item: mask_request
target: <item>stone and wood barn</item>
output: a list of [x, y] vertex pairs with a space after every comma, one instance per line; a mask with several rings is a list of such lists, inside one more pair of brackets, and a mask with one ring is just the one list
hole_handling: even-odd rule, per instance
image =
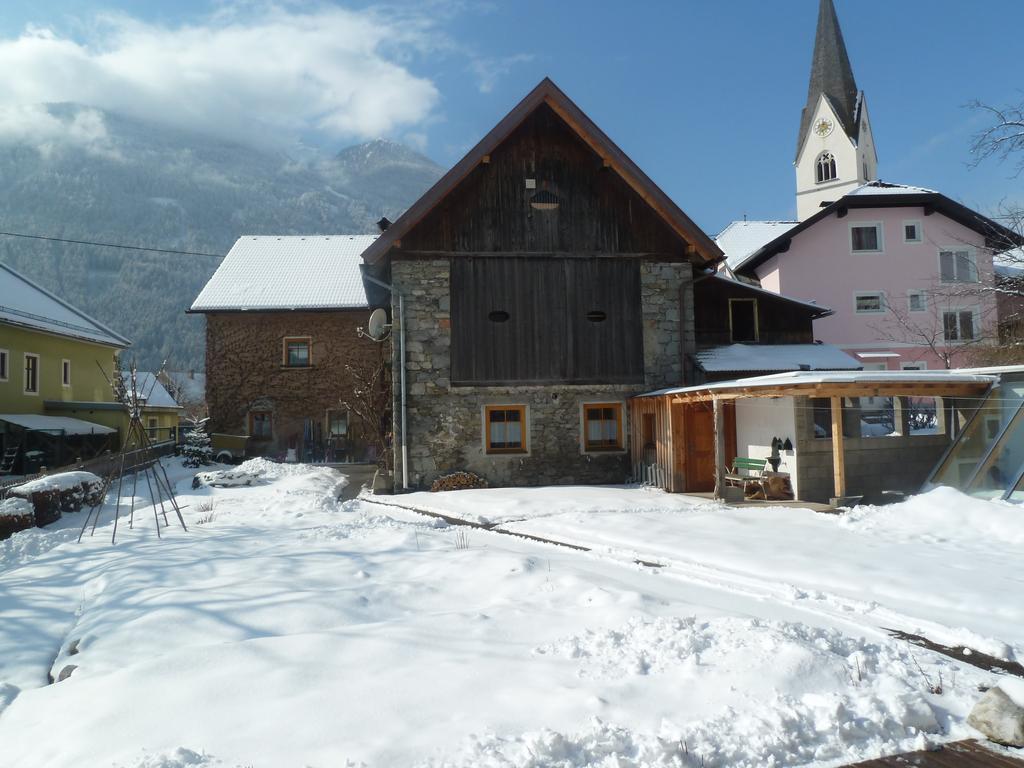
[[[813, 341], [812, 320], [829, 312], [809, 302], [797, 302], [712, 275], [722, 251], [553, 83], [546, 78], [432, 188], [369, 246], [362, 256], [371, 306], [387, 306], [404, 347], [396, 345], [393, 364], [396, 478], [402, 487], [402, 442], [406, 445], [408, 486], [419, 487], [448, 472], [470, 469], [494, 484], [521, 485], [621, 482], [630, 474], [627, 398], [656, 388], [702, 381], [713, 375], [700, 356], [723, 351], [742, 357], [745, 350], [775, 345], [785, 363], [760, 354], [755, 365], [766, 371], [820, 366], [822, 354], [842, 368], [857, 368], [856, 362]], [[407, 430], [402, 433], [403, 357]]]
[[353, 374], [388, 362], [390, 355], [380, 344], [358, 334], [357, 328], [365, 327], [369, 313], [359, 269], [361, 252], [375, 240], [373, 235], [340, 235], [336, 236], [244, 236], [237, 241], [188, 311], [206, 316], [206, 396], [212, 433], [249, 436], [245, 453], [308, 461], [319, 460], [354, 461], [376, 459], [368, 431], [345, 405], [353, 398], [356, 379]]

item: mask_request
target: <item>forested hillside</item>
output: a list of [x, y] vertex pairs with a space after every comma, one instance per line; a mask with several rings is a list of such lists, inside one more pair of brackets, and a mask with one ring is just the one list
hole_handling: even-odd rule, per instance
[[[322, 156], [311, 150], [298, 157], [159, 126], [105, 113], [106, 137], [102, 145], [32, 145], [25, 143], [0, 143], [0, 231], [223, 254], [240, 234], [317, 234], [373, 232], [381, 215], [394, 219], [439, 177], [442, 170], [427, 158], [400, 144], [379, 140], [345, 149], [335, 156]], [[203, 318], [183, 314], [219, 262], [216, 258], [128, 251], [0, 236], [0, 259], [133, 340], [140, 368], [153, 369], [166, 359], [173, 369], [203, 368]], [[48, 107], [54, 114], [80, 109], [72, 104]]]

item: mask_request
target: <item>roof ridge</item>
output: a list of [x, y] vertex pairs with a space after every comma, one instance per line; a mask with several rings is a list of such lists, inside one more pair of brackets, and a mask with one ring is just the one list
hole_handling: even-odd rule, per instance
[[[128, 339], [86, 313], [27, 277], [5, 262], [0, 262], [0, 268], [4, 269], [15, 277], [59, 304], [94, 326], [97, 330], [110, 335], [113, 339], [123, 343], [127, 347], [133, 343]], [[41, 315], [36, 315], [35, 317], [57, 325], [71, 326], [71, 324]], [[79, 327], [75, 330], [96, 332], [84, 327]], [[17, 314], [29, 315], [33, 314], [23, 311], [17, 311]]]

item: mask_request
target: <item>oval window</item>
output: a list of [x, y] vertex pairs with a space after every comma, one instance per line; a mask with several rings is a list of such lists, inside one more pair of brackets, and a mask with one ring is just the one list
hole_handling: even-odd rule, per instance
[[497, 310], [489, 312], [488, 319], [493, 322], [503, 323], [509, 320], [510, 316], [508, 312], [501, 310]]
[[596, 323], [605, 321], [607, 317], [606, 312], [598, 310], [588, 312], [586, 316], [588, 321]]

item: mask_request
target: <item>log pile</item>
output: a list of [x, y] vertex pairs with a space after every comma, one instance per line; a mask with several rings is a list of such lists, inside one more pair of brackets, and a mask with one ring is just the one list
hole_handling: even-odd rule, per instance
[[35, 526], [35, 512], [31, 503], [21, 498], [12, 497], [0, 502], [0, 540], [6, 539], [14, 533]]
[[438, 477], [430, 487], [431, 492], [449, 491], [480, 488], [487, 488], [488, 484], [486, 480], [471, 472], [461, 471]]

